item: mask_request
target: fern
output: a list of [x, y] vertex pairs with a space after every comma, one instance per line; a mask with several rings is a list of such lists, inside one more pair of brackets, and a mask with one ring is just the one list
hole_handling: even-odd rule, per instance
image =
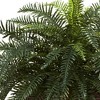
[[43, 69], [47, 67], [55, 60], [57, 60], [60, 55], [60, 53], [63, 51], [60, 49], [56, 49], [54, 50], [48, 54], [45, 60], [45, 64], [40, 68]]
[[15, 20], [14, 18], [10, 20], [13, 22], [24, 24], [32, 24], [33, 22], [32, 18], [29, 16], [25, 16], [25, 15], [21, 17], [17, 17]]
[[70, 24], [75, 24], [76, 23], [78, 18], [79, 18], [82, 11], [83, 5], [82, 4], [82, 0], [69, 0], [68, 11], [68, 20]]
[[83, 7], [82, 0], [69, 0], [68, 4], [58, 0], [50, 3], [51, 4], [45, 3], [40, 3], [28, 4], [20, 8], [19, 12], [28, 13], [28, 15], [20, 16], [7, 21], [4, 25], [2, 21], [0, 23], [0, 34], [9, 39], [7, 43], [3, 41], [0, 44], [0, 50], [2, 53], [0, 56], [0, 99], [4, 100], [9, 91], [13, 91], [12, 96], [9, 100], [26, 100], [24, 99], [41, 100], [90, 100], [94, 99], [94, 92], [100, 92], [99, 80], [100, 76], [100, 56], [99, 52], [100, 44], [100, 30], [99, 3], [92, 6], [88, 9], [83, 11]]
[[[94, 34], [93, 31], [91, 32], [91, 30], [89, 30], [88, 31], [83, 29], [82, 31], [83, 31], [83, 36], [86, 38], [89, 44], [91, 44], [97, 50], [99, 45], [98, 45], [98, 39], [95, 36]], [[89, 31], [89, 32], [88, 32]]]
[[[47, 86], [48, 89], [45, 91], [46, 95], [46, 100], [50, 100], [58, 98], [60, 98], [60, 92], [59, 87], [60, 85], [59, 78], [55, 79], [55, 76], [54, 78], [50, 78], [48, 81]], [[55, 81], [54, 82], [54, 80], [55, 80]]]
[[[62, 27], [64, 23], [65, 24], [66, 23], [62, 16], [60, 16], [58, 10], [54, 11], [53, 10], [53, 6], [51, 5], [52, 6], [48, 6], [48, 4], [45, 4], [45, 6], [42, 4], [35, 3], [34, 5], [30, 4], [25, 6], [22, 8], [21, 8], [19, 12], [25, 12], [29, 11], [32, 12], [33, 16], [36, 16], [40, 18], [41, 20], [41, 18], [46, 20], [44, 21], [46, 21], [53, 24], [54, 25], [59, 26], [57, 27]], [[25, 18], [21, 19], [21, 20], [25, 20], [26, 23], [28, 19], [31, 20], [30, 18]], [[20, 20], [20, 19], [21, 18], [17, 19], [19, 18], [16, 19], [19, 20]]]
[[79, 84], [79, 80], [78, 82], [79, 86], [78, 84], [79, 88], [79, 91], [81, 96], [80, 97], [84, 100], [88, 99], [87, 98], [87, 89], [85, 84], [81, 82]]
[[77, 43], [73, 46], [78, 55], [85, 61], [86, 59], [85, 55], [85, 51], [81, 43]]
[[67, 84], [66, 85], [69, 73], [70, 68], [71, 70], [72, 65], [75, 60], [75, 57], [76, 55], [74, 51], [71, 46], [68, 46], [66, 49], [64, 54], [62, 58], [63, 59], [61, 69], [62, 76], [63, 76], [62, 88], [65, 92], [65, 90], [64, 90]]
[[4, 37], [4, 38], [9, 36], [10, 38], [14, 38], [18, 39], [18, 38], [21, 32], [22, 33], [23, 32], [20, 27], [20, 25], [17, 25], [17, 27], [13, 21], [12, 23], [9, 19], [7, 22], [6, 20], [5, 26], [2, 22], [1, 20], [0, 31], [1, 31], [0, 35], [1, 33]]
[[[31, 82], [26, 82], [21, 84], [21, 83], [18, 85], [16, 85], [13, 92], [19, 91], [16, 94], [13, 93], [13, 96], [10, 98], [10, 100], [16, 99], [16, 100], [25, 100], [27, 97], [30, 96], [32, 93], [36, 91], [38, 86], [42, 83], [45, 77], [45, 75], [38, 75], [38, 76], [33, 78], [33, 80]], [[19, 88], [20, 87], [20, 88]], [[20, 89], [20, 90], [19, 90]]]
[[100, 80], [96, 80], [95, 78], [95, 81], [91, 80], [91, 82], [98, 91], [100, 94], [100, 83], [99, 85], [100, 81]]
[[68, 7], [67, 3], [64, 2], [59, 0], [55, 0], [57, 1], [52, 2], [49, 4], [47, 5], [51, 5], [57, 9], [58, 9], [59, 14], [64, 17], [66, 21], [68, 20], [66, 20], [67, 16]]

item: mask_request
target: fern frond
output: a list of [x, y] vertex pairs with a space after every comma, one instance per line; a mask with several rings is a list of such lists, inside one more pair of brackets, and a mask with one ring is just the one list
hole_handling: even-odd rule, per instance
[[56, 0], [57, 1], [52, 2], [49, 4], [47, 5], [51, 5], [55, 8], [58, 9], [59, 14], [65, 18], [66, 21], [68, 8], [67, 2], [66, 4], [64, 1]]
[[49, 6], [49, 8], [47, 4], [45, 4], [45, 7], [43, 3], [33, 3], [35, 4], [30, 4], [26, 5], [21, 8], [20, 8], [19, 12], [30, 12], [34, 15], [39, 17], [43, 17], [48, 18], [52, 15], [53, 10], [53, 6]]
[[33, 21], [31, 17], [32, 16], [24, 16], [26, 15], [18, 17], [15, 19], [16, 18], [11, 19], [12, 22], [22, 24], [22, 25], [31, 24], [33, 23]]
[[93, 85], [98, 91], [100, 94], [100, 80], [96, 79], [94, 80], [96, 81], [91, 80], [91, 82]]
[[[55, 12], [52, 5], [48, 6], [47, 2], [44, 7], [44, 4], [35, 3], [34, 5], [32, 4], [27, 5], [22, 7], [19, 12], [28, 12], [26, 11], [32, 12], [32, 15], [40, 19], [44, 19], [47, 23], [51, 23], [53, 25], [57, 25], [55, 26], [61, 27], [66, 24], [66, 22], [63, 17], [64, 16], [59, 15], [59, 14], [58, 10], [55, 10]], [[24, 17], [23, 19], [25, 20]]]
[[76, 23], [77, 19], [79, 18], [82, 11], [83, 5], [82, 4], [82, 0], [69, 0], [68, 11], [68, 20], [70, 24], [72, 24]]
[[[28, 31], [28, 30], [32, 31], [36, 31], [36, 30], [43, 33], [39, 34], [44, 37], [44, 35], [47, 35], [47, 38], [49, 36], [53, 36], [57, 33], [55, 32], [62, 32], [63, 30], [63, 32], [65, 31], [60, 28], [56, 26], [52, 27], [52, 26], [43, 22], [38, 22], [40, 23], [36, 22], [38, 23], [29, 24], [22, 27], [24, 28], [21, 29]], [[36, 34], [35, 32], [34, 34]]]
[[67, 10], [67, 3], [63, 2], [65, 1], [56, 0], [56, 1], [50, 3], [47, 5], [51, 5], [57, 9], [60, 9], [58, 10], [66, 14]]
[[80, 94], [80, 97], [84, 100], [86, 100], [87, 96], [87, 89], [86, 84], [85, 84], [82, 82], [79, 83], [79, 80], [78, 83], [79, 90]]
[[73, 46], [78, 55], [85, 61], [86, 59], [85, 55], [85, 51], [81, 43], [77, 43]]
[[73, 12], [74, 16], [75, 16], [79, 17], [81, 13], [83, 8], [83, 3], [82, 5], [83, 0], [73, 0], [74, 8], [74, 14]]
[[4, 38], [9, 36], [10, 38], [14, 38], [18, 39], [18, 36], [23, 32], [20, 27], [20, 25], [17, 25], [17, 27], [13, 21], [12, 23], [9, 19], [7, 22], [6, 20], [5, 26], [2, 22], [1, 20], [0, 25], [0, 35], [1, 33], [4, 37]]
[[47, 67], [55, 60], [57, 60], [60, 55], [62, 51], [62, 49], [60, 48], [58, 49], [56, 49], [52, 51], [46, 56], [45, 63], [41, 68], [42, 69], [43, 69]]
[[[76, 80], [78, 88], [77, 92], [80, 92], [78, 93], [79, 95], [79, 99], [87, 100], [87, 86], [85, 78], [85, 76], [80, 74], [80, 75], [75, 74], [78, 72], [75, 73], [74, 74], [75, 80]], [[80, 73], [78, 73], [78, 74], [79, 74]], [[80, 76], [81, 76], [81, 77], [80, 78]]]
[[47, 90], [45, 91], [46, 93], [46, 99], [44, 100], [49, 100], [56, 99], [60, 98], [60, 89], [59, 91], [60, 87], [60, 83], [58, 77], [56, 80], [55, 78], [55, 82], [53, 78], [54, 77], [50, 78], [47, 84]]
[[14, 85], [15, 81], [10, 80], [8, 83], [8, 79], [6, 82], [6, 80], [2, 83], [0, 83], [0, 91], [1, 91], [0, 95], [0, 99], [5, 100], [5, 98], [8, 94], [10, 90], [11, 92], [11, 90]]
[[13, 96], [9, 99], [12, 100], [13, 100], [13, 98], [17, 100], [23, 100], [28, 99], [26, 98], [32, 94], [32, 93], [36, 91], [38, 87], [43, 81], [45, 77], [45, 75], [37, 75], [36, 77], [32, 78], [32, 80], [28, 82], [23, 83], [25, 82], [23, 82], [18, 85], [16, 85], [13, 91], [14, 92], [18, 91], [17, 92], [15, 95], [13, 92]]
[[85, 37], [89, 44], [90, 44], [97, 50], [99, 46], [97, 37], [95, 35], [93, 31], [94, 30], [86, 29], [82, 29], [82, 33], [84, 37]]
[[48, 13], [48, 16], [51, 16], [53, 8], [53, 6], [50, 6], [48, 7], [46, 2], [45, 7], [43, 3], [35, 3], [33, 4], [28, 4], [24, 6], [21, 8], [20, 9], [18, 12], [31, 12], [35, 14], [41, 15], [44, 14], [42, 15], [47, 15]]
[[100, 70], [100, 51], [96, 52], [94, 55], [93, 53], [92, 59], [93, 60], [91, 60], [94, 65], [94, 67], [93, 67], [97, 74]]
[[66, 91], [66, 86], [68, 81], [66, 80], [68, 80], [69, 72], [71, 68], [74, 61], [75, 61], [75, 57], [76, 55], [72, 47], [73, 46], [68, 46], [66, 49], [64, 54], [62, 58], [63, 59], [61, 67], [61, 73], [63, 77], [62, 87], [63, 91]]

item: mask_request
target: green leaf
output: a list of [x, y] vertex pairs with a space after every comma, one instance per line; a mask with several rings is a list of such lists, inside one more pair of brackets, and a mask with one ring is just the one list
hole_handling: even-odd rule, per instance
[[75, 59], [76, 54], [73, 49], [71, 45], [69, 45], [65, 50], [64, 54], [62, 58], [61, 72], [62, 76], [63, 76], [62, 87], [63, 92], [66, 92], [66, 88], [68, 81], [69, 76], [69, 72], [76, 58]]
[[[22, 81], [22, 85], [21, 83], [16, 85], [13, 91], [13, 95], [14, 96], [10, 97], [10, 100], [14, 100], [12, 99], [18, 100], [23, 100], [27, 99], [28, 95], [29, 96], [36, 91], [38, 87], [43, 81], [45, 77], [45, 75], [37, 75], [36, 77], [32, 78], [32, 80], [28, 82], [24, 83]], [[17, 91], [17, 93], [14, 93], [15, 92]], [[15, 98], [16, 98], [17, 99], [15, 99]]]
[[84, 47], [83, 49], [82, 43], [76, 43], [73, 47], [79, 56], [85, 61], [86, 61], [85, 52]]
[[41, 68], [42, 69], [43, 69], [47, 67], [55, 60], [57, 60], [60, 55], [62, 51], [62, 49], [60, 48], [58, 49], [56, 49], [52, 51], [46, 56], [45, 63]]

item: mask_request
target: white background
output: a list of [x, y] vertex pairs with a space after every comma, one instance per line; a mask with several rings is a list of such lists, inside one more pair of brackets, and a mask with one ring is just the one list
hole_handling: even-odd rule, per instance
[[[18, 15], [17, 12], [19, 9], [20, 8], [24, 5], [30, 2], [30, 3], [37, 2], [51, 2], [55, 0], [0, 0], [0, 20], [3, 19], [1, 20], [11, 19], [9, 18], [16, 17]], [[92, 5], [90, 4], [98, 1], [100, 0], [84, 0], [85, 7], [86, 6]], [[62, 0], [66, 2], [69, 0]]]
[[[51, 2], [55, 0], [0, 0], [0, 20], [3, 20], [4, 21], [11, 18], [17, 18], [15, 17], [20, 15], [16, 12], [20, 9], [18, 8], [20, 8], [24, 5], [29, 3], [40, 2]], [[91, 4], [100, 1], [98, 0], [84, 0], [84, 4], [86, 8], [87, 7], [91, 5]], [[0, 34], [0, 40], [2, 40], [2, 36]], [[62, 0], [66, 2], [69, 0]], [[10, 95], [11, 94], [7, 95], [10, 96]], [[7, 99], [8, 98], [4, 99], [7, 100]]]

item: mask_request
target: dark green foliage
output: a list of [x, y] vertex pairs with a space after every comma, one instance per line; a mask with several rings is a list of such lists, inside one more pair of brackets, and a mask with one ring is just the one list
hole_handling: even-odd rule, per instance
[[0, 50], [2, 53], [0, 56], [0, 99], [3, 100], [11, 90], [13, 95], [7, 100], [66, 100], [95, 100], [94, 93], [100, 93], [100, 15], [100, 3], [93, 4], [92, 6], [87, 9], [83, 11], [83, 7], [82, 0], [69, 0], [68, 4], [58, 0], [50, 3], [51, 4], [45, 3], [39, 3], [29, 4], [22, 7], [18, 12], [28, 13], [27, 15], [18, 17], [7, 21], [4, 26], [1, 20], [0, 32], [4, 37], [8, 37], [9, 41], [7, 43], [3, 41], [0, 44]]

